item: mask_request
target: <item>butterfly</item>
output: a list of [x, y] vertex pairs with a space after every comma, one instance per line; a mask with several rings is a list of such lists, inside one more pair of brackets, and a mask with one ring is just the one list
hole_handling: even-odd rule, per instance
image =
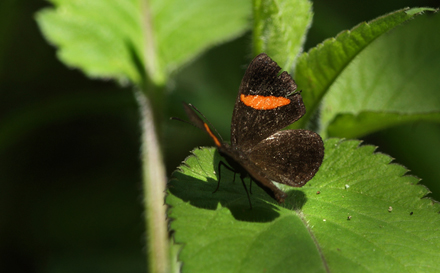
[[280, 203], [285, 201], [287, 194], [276, 186], [273, 181], [295, 187], [301, 187], [314, 177], [322, 163], [324, 155], [324, 146], [321, 137], [315, 132], [308, 130], [280, 130], [301, 118], [306, 112], [300, 91], [296, 91], [297, 85], [289, 74], [285, 71], [280, 74], [281, 68], [267, 54], [263, 53], [255, 57], [247, 69], [241, 83], [233, 112], [231, 126], [231, 144], [225, 143], [217, 133], [213, 133], [206, 119], [197, 108], [190, 104], [184, 103], [184, 108], [190, 123], [203, 130], [212, 138], [220, 154], [226, 162], [220, 161], [218, 165], [219, 176], [218, 183], [221, 179], [220, 167], [225, 167], [235, 173], [239, 173], [242, 182], [247, 194], [251, 208], [252, 206], [247, 188], [244, 182], [244, 178], [249, 177], [270, 196]]

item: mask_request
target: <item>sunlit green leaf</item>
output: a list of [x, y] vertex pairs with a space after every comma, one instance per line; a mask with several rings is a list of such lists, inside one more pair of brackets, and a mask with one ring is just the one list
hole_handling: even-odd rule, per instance
[[435, 272], [439, 270], [440, 248], [440, 226], [439, 205], [428, 199], [421, 199], [429, 192], [426, 188], [418, 184], [418, 178], [405, 175], [406, 169], [398, 164], [389, 164], [392, 160], [389, 156], [374, 152], [375, 148], [371, 146], [358, 146], [360, 141], [343, 141], [335, 138], [325, 141], [325, 159], [317, 175], [302, 188], [296, 188], [280, 185], [289, 195], [284, 204], [279, 205], [254, 184], [251, 197], [253, 209], [250, 209], [245, 191], [238, 176], [233, 183], [234, 173], [222, 168], [222, 179], [219, 190], [213, 193], [217, 185], [218, 173], [216, 173], [219, 157], [214, 149], [197, 149], [174, 174], [169, 186], [167, 202], [171, 207], [169, 215], [172, 219], [171, 226], [175, 233], [175, 242], [183, 246], [179, 257], [183, 264], [183, 272], [254, 272], [258, 271], [277, 272], [376, 272]]

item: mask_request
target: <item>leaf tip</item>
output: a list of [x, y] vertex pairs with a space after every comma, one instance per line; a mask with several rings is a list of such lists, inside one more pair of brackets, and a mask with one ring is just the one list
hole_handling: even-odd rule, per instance
[[439, 9], [437, 8], [424, 7], [410, 8], [408, 7], [404, 9], [404, 11], [407, 15], [411, 16], [420, 15], [424, 14], [426, 11], [430, 11], [434, 13], [438, 12]]

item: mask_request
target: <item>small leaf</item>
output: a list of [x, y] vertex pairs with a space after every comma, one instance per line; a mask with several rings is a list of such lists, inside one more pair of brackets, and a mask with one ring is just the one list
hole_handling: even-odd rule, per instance
[[283, 68], [288, 71], [293, 67], [298, 55], [301, 53], [307, 31], [310, 27], [313, 15], [312, 10], [312, 3], [307, 0], [282, 0], [278, 1], [254, 0], [254, 28], [253, 36], [254, 54], [265, 52]]
[[439, 91], [440, 81], [438, 74], [440, 70], [440, 34], [437, 30], [440, 26], [440, 15], [422, 17], [382, 37], [376, 41], [356, 58], [340, 76], [330, 89], [324, 100], [321, 116], [323, 130], [328, 127], [327, 131], [329, 136], [339, 136], [352, 138], [361, 136], [387, 127], [412, 121], [418, 121], [422, 120], [440, 122], [440, 95]]
[[307, 114], [292, 127], [298, 128], [304, 127], [314, 113], [317, 109], [322, 99], [330, 87], [350, 62], [365, 48], [376, 39], [388, 31], [419, 14], [424, 11], [431, 11], [435, 9], [423, 8], [412, 9], [406, 8], [378, 18], [368, 23], [362, 23], [355, 27], [351, 30], [342, 32], [335, 37], [327, 40], [317, 46], [306, 53], [300, 56], [296, 69], [295, 79], [299, 88], [304, 91], [302, 94], [307, 110]]
[[425, 187], [418, 185], [418, 178], [405, 176], [406, 168], [396, 164], [389, 164], [392, 160], [389, 156], [374, 152], [375, 148], [371, 146], [358, 146], [360, 142], [331, 139], [325, 142], [326, 155], [318, 174], [301, 189], [280, 185], [289, 195], [284, 204], [279, 205], [260, 189], [254, 185], [251, 196], [253, 210], [249, 208], [247, 197], [238, 175], [234, 183], [234, 173], [222, 168], [220, 188], [215, 194], [218, 176], [215, 172], [220, 158], [215, 149], [197, 149], [174, 174], [170, 182], [167, 203], [171, 206], [168, 217], [172, 218], [171, 228], [175, 230], [175, 242], [183, 246], [179, 258], [183, 264], [183, 272], [293, 272], [411, 272], [415, 271], [434, 272], [440, 270], [438, 262], [440, 258], [440, 227], [439, 204], [427, 199], [420, 199], [429, 192]]

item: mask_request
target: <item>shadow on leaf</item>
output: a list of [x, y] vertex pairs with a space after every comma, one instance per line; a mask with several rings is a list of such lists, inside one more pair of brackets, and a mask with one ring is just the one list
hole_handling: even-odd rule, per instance
[[[245, 178], [244, 182], [249, 193], [252, 205], [251, 209], [247, 195], [239, 174], [236, 174], [231, 170], [225, 167], [218, 170], [219, 163], [222, 158], [215, 149], [211, 155], [213, 159], [210, 167], [204, 165], [211, 161], [199, 158], [197, 154], [201, 152], [201, 149], [197, 149], [181, 166], [180, 170], [173, 173], [172, 178], [168, 184], [169, 192], [173, 195], [195, 207], [202, 209], [215, 210], [219, 210], [223, 208], [227, 208], [235, 219], [240, 221], [257, 222], [269, 222], [274, 220], [280, 216], [279, 209], [282, 207], [292, 210], [300, 210], [307, 201], [307, 198], [303, 192], [289, 187], [285, 189], [288, 196], [283, 204], [279, 205], [261, 188], [256, 183], [252, 182], [252, 187], [249, 178]], [[214, 170], [215, 177], [211, 176]], [[219, 176], [221, 176], [221, 180], [219, 185]], [[220, 204], [222, 208], [218, 208]]]
[[288, 191], [287, 190], [288, 197], [286, 198], [284, 207], [285, 207], [292, 210], [301, 210], [304, 205], [307, 201], [307, 197], [304, 193], [303, 191], [293, 189]]
[[[235, 219], [240, 221], [263, 222], [269, 222], [279, 217], [278, 208], [269, 202], [273, 202], [269, 197], [261, 196], [267, 194], [259, 188], [257, 194], [254, 189], [251, 198], [253, 208], [250, 209], [248, 198], [241, 183], [224, 181], [217, 192], [213, 193], [217, 186], [217, 181], [209, 177], [207, 182], [203, 181], [182, 173], [176, 172], [173, 179], [170, 182], [168, 186], [171, 193], [184, 201], [189, 203], [193, 206], [203, 209], [216, 210], [219, 204], [223, 207], [228, 208]], [[250, 181], [246, 180], [247, 184]]]

